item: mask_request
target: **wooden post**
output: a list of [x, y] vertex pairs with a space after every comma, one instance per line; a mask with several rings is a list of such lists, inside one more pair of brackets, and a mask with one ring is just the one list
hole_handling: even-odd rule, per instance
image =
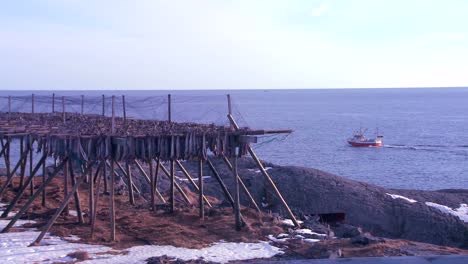
[[32, 99], [31, 104], [32, 110], [31, 108], [31, 113], [35, 114], [33, 113], [35, 112], [34, 109], [35, 111], [34, 107], [35, 99], [34, 101], [35, 97], [34, 99], [34, 94], [32, 94], [31, 99]]
[[155, 175], [155, 176], [154, 189], [155, 192], [159, 193], [158, 188], [158, 183], [159, 175], [158, 177], [160, 165], [160, 161], [159, 157], [156, 164]]
[[96, 218], [98, 206], [99, 199], [100, 195], [101, 177], [105, 177], [105, 173], [104, 169], [106, 166], [106, 160], [102, 160], [96, 172], [98, 173], [100, 169], [101, 171], [101, 173], [97, 174], [97, 178], [96, 183], [97, 184], [96, 189], [94, 204], [93, 209], [93, 213], [91, 217], [91, 237], [94, 238], [94, 234]]
[[[33, 177], [29, 177], [26, 181], [25, 185], [22, 187], [20, 189], [17, 193], [15, 197], [9, 204], [7, 208], [5, 209], [0, 217], [3, 218], [7, 217], [10, 212], [11, 212], [16, 204], [26, 191], [28, 185], [32, 178]], [[47, 156], [45, 155], [43, 155], [43, 156], [31, 173], [32, 176], [34, 176], [40, 168], [42, 163], [45, 162]]]
[[37, 197], [43, 190], [53, 179], [63, 167], [65, 162], [68, 160], [68, 157], [65, 157], [61, 164], [57, 167], [55, 167], [53, 174], [49, 177], [47, 178], [46, 182], [39, 187], [33, 195], [29, 199], [20, 209], [10, 221], [3, 229], [1, 233], [9, 232], [7, 231], [20, 219], [30, 206]]
[[84, 95], [81, 95], [81, 115], [85, 114], [84, 113]]
[[153, 163], [152, 159], [149, 159], [148, 164], [149, 168], [150, 180], [150, 185], [151, 203], [151, 210], [154, 211], [155, 211], [155, 176], [153, 170]]
[[207, 159], [207, 163], [213, 174], [217, 180], [221, 187], [223, 191], [226, 198], [233, 208], [234, 210], [235, 208], [234, 199], [226, 186], [218, 172], [211, 161], [212, 160]]
[[[20, 178], [19, 187], [21, 188], [23, 185], [25, 175], [26, 165], [26, 160], [22, 160], [21, 166], [20, 169]], [[24, 138], [25, 137], [21, 136], [20, 141], [20, 153], [23, 153], [24, 149]]]
[[203, 192], [204, 192], [203, 179], [203, 161], [200, 157], [199, 160], [198, 165], [199, 191], [199, 208], [200, 210], [199, 215], [202, 220], [204, 220], [205, 213], [204, 212], [204, 197], [205, 199]]
[[52, 113], [55, 113], [55, 93], [53, 93], [52, 96]]
[[[258, 205], [253, 197], [249, 191], [247, 187], [242, 179], [239, 175], [237, 175], [240, 186], [246, 194], [249, 199], [251, 203], [260, 214], [261, 211]], [[234, 170], [233, 166], [229, 160], [225, 155], [222, 155], [222, 158], [224, 162], [231, 171], [234, 172]]]
[[[228, 108], [228, 114], [231, 115], [232, 115], [232, 107], [230, 94], [227, 94]], [[233, 128], [231, 123], [230, 126], [231, 130]]]
[[8, 112], [10, 115], [11, 111], [11, 96], [8, 96]]
[[233, 172], [234, 176], [234, 183], [235, 189], [234, 193], [235, 205], [235, 220], [236, 230], [239, 231], [241, 230], [242, 224], [241, 216], [240, 211], [240, 202], [239, 183], [238, 170], [237, 157], [239, 149], [236, 146], [234, 161], [234, 168]]
[[[78, 221], [80, 224], [84, 223], [83, 215], [82, 213], [80, 200], [79, 195], [79, 186], [77, 186], [76, 189], [76, 191], [74, 191], [74, 198], [77, 215]], [[75, 185], [77, 185], [77, 183], [73, 169], [73, 164], [71, 159], [70, 158], [69, 163], [70, 176], [71, 180], [72, 188], [75, 188]], [[84, 174], [82, 176], [83, 179], [79, 179], [78, 183], [79, 182], [84, 182], [85, 178], [86, 178]]]
[[[151, 184], [151, 180], [150, 179], [138, 161], [139, 160], [135, 160], [134, 162], [140, 172], [144, 177], [148, 184]], [[156, 188], [155, 190], [155, 194], [157, 194], [160, 199], [163, 203], [167, 203], [166, 202], [164, 198]], [[169, 173], [168, 174], [169, 176]]]
[[[76, 183], [71, 190], [71, 191], [64, 199], [60, 207], [56, 210], [55, 214], [51, 217], [49, 221], [43, 229], [40, 234], [33, 243], [30, 244], [30, 246], [34, 246], [39, 245], [40, 241], [43, 239], [46, 234], [50, 229], [58, 217], [64, 209], [69, 203], [71, 198], [76, 192], [77, 191], [79, 186], [84, 182], [85, 178], [86, 177], [81, 177]], [[88, 173], [86, 170], [85, 174]]]
[[232, 107], [230, 94], [227, 94], [228, 106], [228, 114], [232, 115]]
[[129, 197], [129, 201], [131, 205], [134, 205], [134, 197], [133, 186], [132, 173], [130, 165], [130, 161], [126, 161], [126, 167], [128, 182]]
[[30, 174], [29, 177], [31, 178], [30, 185], [30, 194], [32, 195], [34, 191], [34, 175], [32, 174], [33, 170], [33, 146], [34, 142], [32, 138], [30, 136], [29, 142], [30, 146], [29, 147], [29, 170]]
[[[69, 171], [69, 167], [68, 158], [66, 163], [65, 161], [63, 173], [63, 180], [64, 196], [65, 198], [68, 194], [68, 185]], [[68, 204], [67, 204], [64, 209], [64, 213], [65, 215], [69, 215], [69, 208]]]
[[[7, 178], [0, 190], [0, 196], [1, 198], [4, 192], [5, 192], [7, 188], [10, 184], [14, 174], [15, 174], [17, 170], [20, 166], [27, 158], [28, 153], [29, 149], [26, 149], [25, 151], [20, 154], [20, 158], [19, 160], [13, 169], [8, 173], [9, 168], [7, 168]], [[8, 161], [10, 160], [8, 157]], [[8, 144], [11, 145], [11, 144], [12, 143]], [[9, 163], [8, 166], [10, 166]], [[9, 136], [8, 139], [9, 141]]]
[[64, 124], [66, 119], [65, 116], [65, 98], [66, 97], [62, 96], [62, 116], [63, 122]]
[[[44, 184], [46, 180], [46, 160], [44, 160], [42, 164], [42, 184]], [[44, 208], [46, 205], [46, 190], [45, 187], [42, 193], [42, 200], [41, 204]], [[43, 155], [46, 156], [47, 156], [46, 149], [46, 144], [44, 141], [43, 148]]]
[[126, 106], [125, 99], [125, 95], [122, 95], [122, 99], [123, 113], [124, 122], [126, 122]]
[[[180, 161], [176, 160], [176, 162], [179, 167], [188, 180], [197, 192], [200, 192], [200, 188], [197, 185], [193, 180], [191, 176], [185, 168]], [[213, 207], [212, 206], [208, 199], [203, 195], [204, 200], [209, 207]]]
[[[177, 188], [177, 189], [182, 196], [185, 201], [189, 204], [191, 204], [190, 200], [187, 195], [176, 181], [174, 181], [175, 188]], [[160, 167], [164, 174], [171, 180], [171, 175], [170, 171], [167, 170], [163, 164], [160, 164]]]
[[88, 177], [89, 177], [88, 182], [89, 185], [88, 194], [89, 195], [88, 200], [89, 204], [88, 205], [88, 212], [89, 210], [88, 216], [89, 220], [89, 224], [92, 225], [92, 217], [94, 213], [94, 188], [93, 169], [91, 168], [89, 168], [89, 172]]
[[[272, 187], [279, 199], [286, 209], [295, 226], [298, 227], [300, 226], [291, 210], [281, 194], [278, 189], [276, 185], [269, 174], [265, 169], [263, 165], [252, 148], [250, 146], [246, 146], [249, 153], [259, 168], [261, 172], [265, 177]], [[235, 130], [239, 130], [239, 127], [232, 116], [233, 115], [228, 115], [227, 117], [234, 128]]]
[[[104, 189], [104, 193], [107, 194], [109, 193], [108, 190], [107, 172], [107, 166], [103, 165], [105, 166], [101, 167], [103, 168], [103, 175]], [[104, 165], [106, 163], [106, 161], [104, 161]]]
[[172, 214], [175, 210], [175, 176], [174, 163], [174, 159], [171, 159], [170, 162], [170, 201], [170, 210]]
[[102, 98], [102, 116], [105, 116], [105, 96], [103, 93]]
[[[4, 157], [6, 170], [7, 178], [10, 178], [11, 176], [10, 156], [10, 146], [11, 140], [9, 136], [7, 136], [7, 141], [5, 145], [5, 152]], [[0, 197], [1, 199], [1, 194]]]
[[172, 122], [171, 113], [171, 94], [168, 94], [168, 121], [171, 122]]
[[111, 133], [114, 134], [115, 132], [115, 97], [116, 96], [112, 95], [112, 116]]
[[112, 157], [111, 156], [110, 164], [111, 162], [110, 177], [110, 211], [111, 231], [111, 241], [115, 241], [116, 237], [115, 222], [115, 209], [114, 192], [115, 188], [114, 183], [115, 178], [114, 161]]
[[[126, 178], [128, 180], [128, 177], [127, 171], [122, 166], [119, 162], [115, 162], [115, 163], [117, 166], [117, 167], [122, 173]], [[132, 184], [133, 190], [137, 192], [140, 195], [141, 195], [141, 191], [138, 188], [133, 181], [133, 177], [132, 179]], [[127, 182], [124, 181], [128, 188], [130, 186], [128, 181], [127, 180]], [[110, 169], [110, 163], [108, 162], [107, 161], [107, 165]], [[140, 196], [142, 199], [147, 200], [142, 196]]]

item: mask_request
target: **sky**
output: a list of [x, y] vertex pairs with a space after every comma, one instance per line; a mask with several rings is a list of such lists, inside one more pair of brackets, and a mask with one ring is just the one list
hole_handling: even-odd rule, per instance
[[468, 1], [464, 0], [203, 0], [41, 0], [16, 0], [0, 2], [0, 89], [218, 89], [354, 88], [405, 87], [435, 87], [468, 86]]

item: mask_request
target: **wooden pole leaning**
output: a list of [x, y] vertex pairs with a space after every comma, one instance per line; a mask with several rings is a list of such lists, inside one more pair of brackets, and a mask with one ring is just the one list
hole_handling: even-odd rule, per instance
[[15, 174], [18, 168], [22, 165], [24, 160], [27, 158], [27, 154], [29, 150], [30, 149], [25, 149], [21, 155], [19, 160], [13, 169], [14, 170], [9, 171], [9, 167], [10, 167], [9, 162], [8, 160], [7, 169], [7, 178], [0, 190], [0, 198], [3, 195], [10, 183], [14, 174]]
[[55, 167], [54, 171], [47, 179], [35, 192], [29, 199], [20, 209], [16, 214], [10, 221], [3, 229], [1, 232], [2, 233], [8, 232], [13, 226], [24, 214], [33, 202], [53, 179], [64, 166], [68, 160], [68, 156], [67, 155], [62, 161], [59, 165], [60, 166]]
[[[199, 158], [198, 163], [198, 169], [199, 189], [199, 215], [202, 220], [204, 220], [205, 215], [204, 206], [204, 201], [206, 198], [204, 195], [203, 173], [203, 162], [202, 158]], [[206, 203], [209, 204], [209, 203], [210, 202]]]
[[128, 183], [129, 199], [130, 204], [133, 205], [135, 204], [133, 188], [134, 186], [132, 178], [132, 173], [131, 169], [130, 164], [131, 161], [126, 161], [126, 170]]
[[234, 177], [234, 187], [235, 211], [235, 219], [236, 231], [240, 231], [242, 227], [242, 222], [240, 208], [240, 202], [239, 181], [238, 173], [237, 160], [237, 155], [238, 149], [236, 146], [236, 151], [234, 159], [233, 175]]
[[[79, 189], [77, 189], [74, 193], [74, 198], [75, 206], [77, 214], [78, 221], [80, 224], [84, 223], [84, 221], [81, 206], [79, 194]], [[72, 161], [70, 158], [69, 163], [69, 165], [70, 175], [72, 187], [73, 187], [77, 184], [76, 181], [75, 174], [74, 174]], [[86, 179], [86, 174], [84, 174], [82, 175], [84, 182]]]
[[[141, 165], [138, 160], [136, 160], [134, 161], [137, 168], [144, 177], [146, 179], [147, 183], [151, 185], [151, 180]], [[166, 201], [159, 191], [156, 188], [155, 190], [155, 194], [158, 195], [158, 196], [163, 203], [166, 203]]]
[[37, 172], [41, 167], [43, 163], [46, 159], [47, 158], [46, 154], [44, 154], [31, 173], [31, 177], [28, 178], [25, 183], [20, 189], [13, 200], [10, 202], [8, 206], [4, 211], [0, 218], [4, 218], [7, 217], [19, 200], [22, 197], [26, 190], [29, 185], [29, 183], [32, 179], [32, 178]]
[[[191, 176], [179, 160], [176, 160], [176, 163], [188, 180], [197, 192], [200, 192], [200, 187], [194, 182], [192, 177]], [[212, 206], [208, 199], [204, 195], [202, 196], [204, 200], [209, 207], [213, 207]], [[199, 183], [200, 185], [200, 180]]]
[[[174, 179], [174, 184], [175, 188], [179, 191], [185, 201], [189, 204], [191, 204], [191, 202], [189, 198], [177, 182]], [[167, 170], [167, 169], [161, 162], [160, 167], [161, 169], [166, 176], [171, 180], [171, 172]]]
[[[105, 177], [105, 173], [104, 169], [106, 166], [106, 160], [102, 160], [99, 167], [97, 171], [97, 172], [101, 171], [100, 172], [97, 176], [96, 184], [97, 184], [96, 188], [94, 204], [93, 209], [93, 213], [91, 217], [91, 238], [94, 238], [94, 235], [95, 227], [98, 205], [100, 195], [101, 177], [103, 178]], [[100, 167], [101, 169], [100, 171], [99, 169]]]
[[[269, 174], [265, 169], [263, 165], [252, 148], [249, 145], [247, 148], [249, 153], [259, 168], [261, 172], [265, 177], [272, 187], [274, 191], [286, 209], [289, 215], [289, 216], [292, 220], [295, 227], [299, 227], [300, 226], [296, 218], [289, 207], [287, 203], [278, 189], [276, 185]], [[230, 122], [233, 126], [235, 130], [239, 130], [239, 126], [238, 125], [235, 121], [232, 115], [228, 114], [228, 118]]]
[[155, 176], [153, 170], [153, 163], [152, 159], [149, 159], [148, 164], [149, 168], [150, 180], [150, 186], [151, 204], [151, 210], [154, 211], [155, 211], [155, 187], [154, 189], [155, 183]]
[[231, 205], [234, 210], [235, 208], [234, 200], [233, 198], [227, 187], [216, 169], [210, 159], [207, 159], [207, 163], [213, 174], [221, 187], [226, 198]]
[[[72, 197], [75, 194], [79, 187], [84, 181], [86, 177], [80, 177], [74, 186], [73, 186], [71, 190], [65, 198], [61, 205], [56, 211], [44, 228], [43, 228], [41, 232], [34, 242], [33, 242], [29, 245], [32, 246], [39, 245], [40, 241], [43, 239], [46, 234], [50, 229], [58, 217], [62, 212], [67, 204], [69, 204], [70, 201]], [[89, 165], [87, 169], [88, 169], [88, 171], [92, 164]], [[86, 170], [85, 174], [89, 172], [87, 171]]]
[[[238, 181], [242, 189], [247, 195], [247, 196], [257, 211], [257, 212], [261, 212], [260, 208], [251, 194], [248, 189], [241, 177], [237, 174], [238, 179], [239, 177]], [[227, 157], [226, 157], [223, 153], [222, 158], [224, 162], [231, 171], [234, 172], [234, 168], [233, 166]]]

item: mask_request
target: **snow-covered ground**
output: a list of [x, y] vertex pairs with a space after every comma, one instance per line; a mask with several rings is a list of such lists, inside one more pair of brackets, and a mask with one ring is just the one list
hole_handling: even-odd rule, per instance
[[428, 206], [435, 208], [445, 213], [450, 214], [451, 214], [457, 217], [461, 220], [465, 222], [468, 222], [468, 205], [466, 204], [461, 204], [459, 208], [457, 208], [453, 209], [447, 206], [431, 202], [426, 202], [425, 204]]
[[413, 199], [407, 198], [407, 197], [395, 194], [385, 193], [388, 195], [392, 198], [395, 199], [402, 199], [408, 202], [412, 203], [416, 203], [417, 201]]
[[[243, 260], [261, 258], [269, 258], [282, 253], [280, 249], [271, 245], [267, 242], [249, 243], [230, 243], [222, 242], [216, 243], [208, 247], [200, 249], [194, 249], [180, 248], [172, 246], [137, 246], [121, 251], [104, 246], [75, 243], [70, 242], [80, 240], [75, 236], [64, 238], [48, 235], [44, 238], [40, 246], [28, 246], [39, 235], [40, 231], [29, 228], [23, 228], [22, 232], [0, 233], [0, 264], [17, 263], [54, 263], [67, 262], [76, 260], [66, 255], [79, 251], [86, 251], [92, 259], [79, 263], [144, 263], [147, 258], [165, 255], [185, 260], [202, 258], [209, 261], [225, 263], [234, 260]], [[0, 219], [0, 229], [2, 229], [8, 224], [9, 220]], [[23, 224], [33, 222], [26, 220], [19, 220], [15, 226], [19, 228]]]

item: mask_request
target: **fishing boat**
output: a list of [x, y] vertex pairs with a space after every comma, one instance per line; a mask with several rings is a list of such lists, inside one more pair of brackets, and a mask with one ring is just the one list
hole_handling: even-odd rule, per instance
[[379, 136], [378, 130], [377, 130], [375, 138], [366, 138], [364, 134], [366, 130], [359, 129], [359, 130], [355, 132], [353, 136], [346, 141], [352, 146], [355, 147], [381, 147], [383, 144], [382, 140], [384, 136], [380, 135]]

